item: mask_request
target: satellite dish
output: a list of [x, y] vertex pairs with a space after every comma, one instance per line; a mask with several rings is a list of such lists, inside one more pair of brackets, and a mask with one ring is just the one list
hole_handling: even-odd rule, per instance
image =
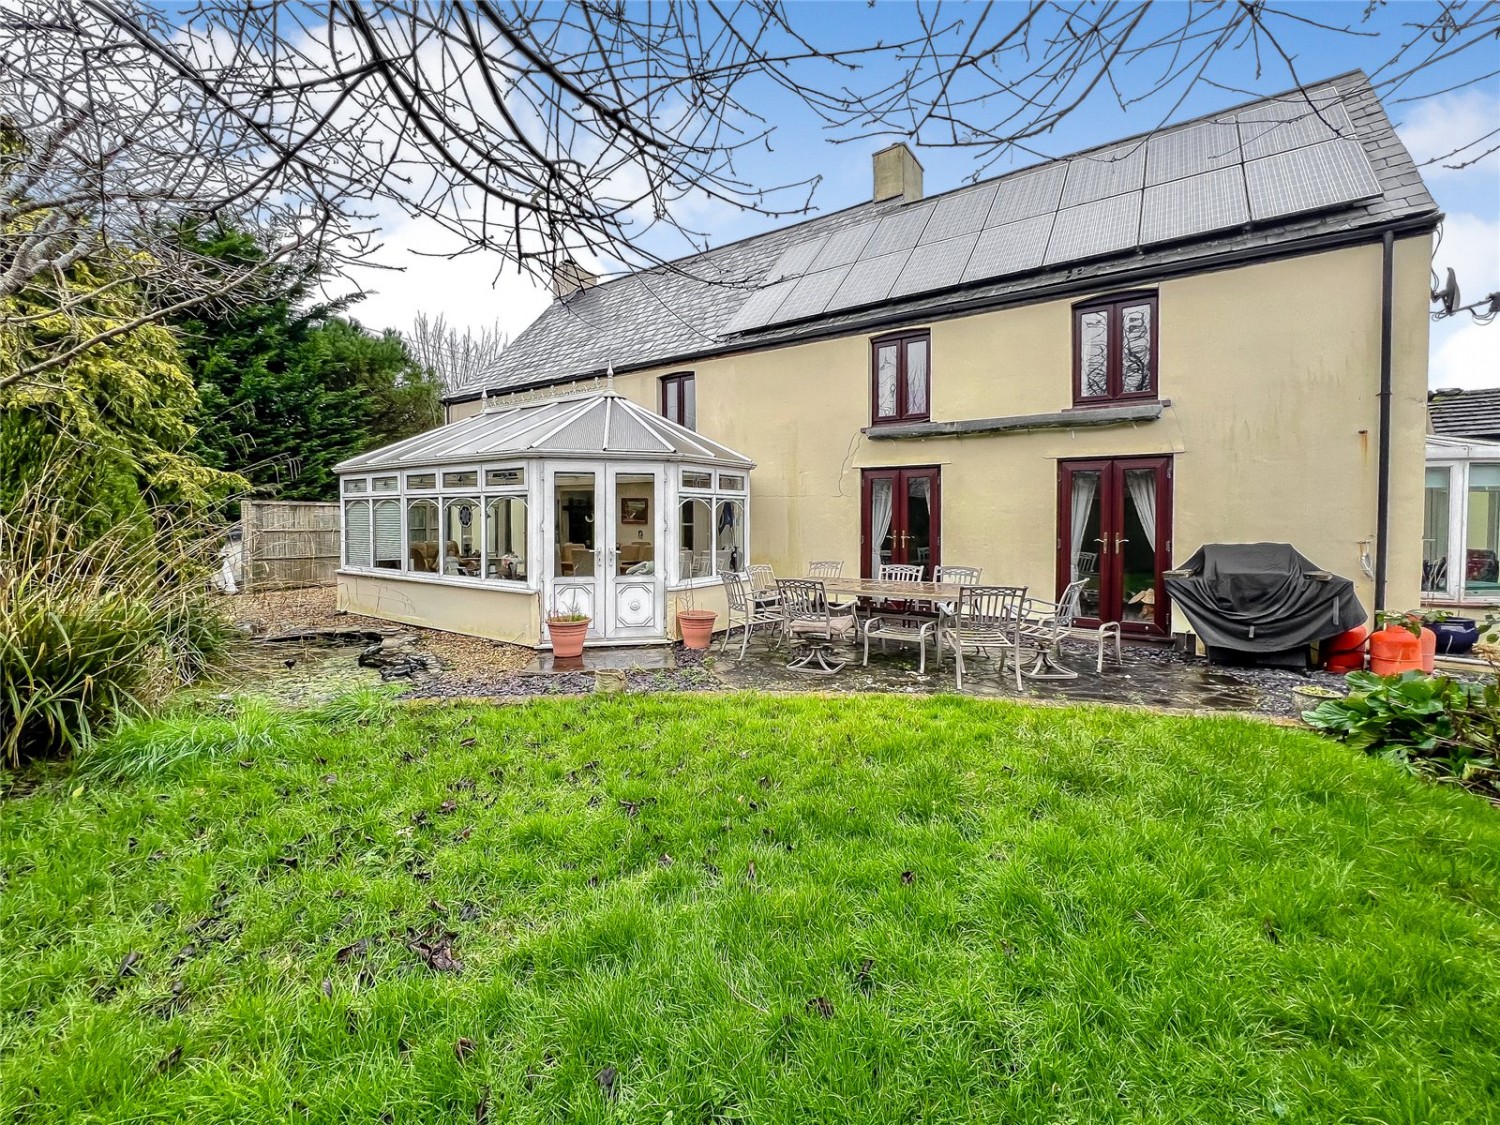
[[1440, 302], [1442, 306], [1442, 316], [1452, 316], [1460, 305], [1460, 292], [1454, 269], [1450, 267], [1447, 270], [1447, 280], [1441, 289], [1432, 293], [1431, 297], [1434, 302]]

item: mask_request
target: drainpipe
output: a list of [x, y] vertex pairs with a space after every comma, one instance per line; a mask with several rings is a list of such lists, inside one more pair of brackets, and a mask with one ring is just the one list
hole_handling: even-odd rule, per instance
[[1375, 576], [1375, 611], [1385, 610], [1387, 581], [1392, 389], [1392, 317], [1393, 295], [1393, 232], [1388, 231], [1384, 234], [1382, 246], [1382, 295], [1381, 318], [1377, 509]]

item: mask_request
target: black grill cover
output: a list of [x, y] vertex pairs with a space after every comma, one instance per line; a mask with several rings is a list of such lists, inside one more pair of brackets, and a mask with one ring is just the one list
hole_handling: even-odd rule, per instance
[[1336, 576], [1324, 579], [1308, 576], [1322, 570], [1288, 544], [1260, 543], [1256, 544], [1210, 544], [1202, 546], [1180, 569], [1187, 575], [1168, 575], [1165, 580], [1170, 595], [1208, 648], [1248, 653], [1276, 653], [1304, 647], [1364, 623], [1367, 615], [1356, 597], [1352, 580]]

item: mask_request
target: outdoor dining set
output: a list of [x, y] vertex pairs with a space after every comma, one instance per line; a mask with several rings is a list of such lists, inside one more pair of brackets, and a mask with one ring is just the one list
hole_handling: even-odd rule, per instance
[[[818, 675], [837, 675], [849, 661], [839, 650], [860, 648], [867, 667], [871, 643], [915, 645], [918, 650], [918, 674], [926, 674], [928, 644], [932, 643], [940, 670], [946, 653], [953, 653], [957, 687], [962, 689], [966, 657], [984, 656], [993, 659], [1002, 677], [1008, 665], [1020, 690], [1025, 679], [1074, 679], [1080, 674], [1060, 661], [1061, 642], [1074, 632], [1087, 577], [1069, 584], [1055, 602], [1028, 597], [1026, 587], [982, 585], [980, 568], [938, 565], [927, 580], [925, 566], [881, 565], [876, 578], [844, 578], [840, 561], [813, 561], [805, 577], [779, 579], [768, 565], [753, 565], [744, 573], [724, 575], [729, 617], [720, 652], [738, 639], [741, 660], [757, 630], [787, 648], [789, 670]], [[1122, 658], [1118, 623], [1107, 623], [1097, 628], [1097, 671], [1102, 672], [1107, 647], [1112, 644], [1116, 663]]]

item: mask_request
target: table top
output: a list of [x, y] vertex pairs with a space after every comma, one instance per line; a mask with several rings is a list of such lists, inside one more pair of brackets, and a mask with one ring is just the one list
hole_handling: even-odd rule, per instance
[[947, 583], [896, 581], [855, 578], [816, 578], [808, 580], [823, 582], [826, 591], [831, 594], [910, 601], [917, 600], [958, 600], [963, 587], [960, 583]]

